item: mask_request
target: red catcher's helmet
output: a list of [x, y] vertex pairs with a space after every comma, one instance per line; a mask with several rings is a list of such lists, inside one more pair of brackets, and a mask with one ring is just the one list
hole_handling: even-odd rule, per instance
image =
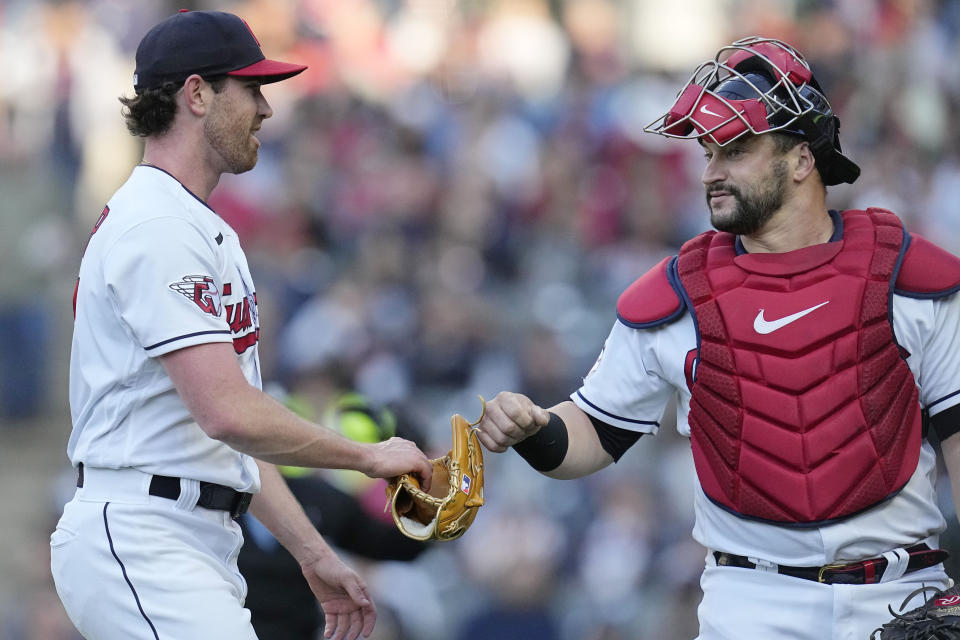
[[840, 124], [803, 56], [789, 45], [779, 40], [749, 36], [720, 49], [714, 59], [700, 65], [679, 93], [676, 101], [668, 112], [646, 127], [644, 131], [681, 139], [701, 138], [722, 146], [747, 134], [778, 132], [799, 136], [809, 143], [824, 184], [854, 183], [860, 173], [859, 167], [842, 154], [838, 133]]

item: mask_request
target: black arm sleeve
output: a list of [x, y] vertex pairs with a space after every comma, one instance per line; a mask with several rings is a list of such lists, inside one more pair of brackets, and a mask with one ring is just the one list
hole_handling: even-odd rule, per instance
[[592, 424], [597, 433], [603, 448], [610, 455], [616, 463], [630, 447], [637, 442], [643, 433], [633, 431], [616, 427], [601, 421], [593, 416], [588, 414]]
[[551, 471], [560, 466], [566, 455], [569, 442], [566, 424], [559, 415], [549, 411], [549, 422], [535, 434], [513, 445], [513, 449], [535, 469], [541, 472]]
[[929, 425], [941, 442], [960, 431], [960, 403], [944, 410], [929, 418]]
[[[568, 443], [566, 425], [558, 415], [550, 412], [550, 422], [534, 435], [514, 445], [513, 448], [535, 469], [542, 472], [553, 470], [561, 464], [566, 454]], [[602, 447], [616, 462], [644, 434], [606, 424], [588, 413], [590, 420], [598, 436]]]

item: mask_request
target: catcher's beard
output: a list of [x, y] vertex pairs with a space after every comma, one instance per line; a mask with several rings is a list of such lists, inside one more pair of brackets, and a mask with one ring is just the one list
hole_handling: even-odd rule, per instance
[[706, 195], [709, 208], [711, 192], [720, 190], [728, 192], [736, 204], [732, 214], [725, 216], [718, 215], [711, 209], [711, 223], [717, 230], [740, 235], [750, 235], [759, 231], [783, 205], [787, 186], [787, 162], [783, 159], [779, 159], [772, 164], [769, 171], [755, 182], [753, 187], [745, 190], [730, 184], [723, 183], [709, 186]]

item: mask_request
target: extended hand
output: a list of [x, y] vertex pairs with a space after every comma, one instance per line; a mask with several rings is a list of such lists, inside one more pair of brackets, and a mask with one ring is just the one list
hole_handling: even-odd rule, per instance
[[392, 478], [409, 473], [417, 477], [424, 491], [428, 491], [431, 484], [433, 468], [432, 464], [425, 454], [412, 442], [398, 437], [393, 437], [388, 440], [370, 445], [374, 450], [374, 458], [371, 469], [365, 471], [368, 476], [378, 478]]
[[500, 392], [492, 401], [486, 404], [486, 410], [482, 420], [478, 425], [478, 438], [488, 450], [501, 453], [511, 446], [535, 433], [549, 421], [549, 412], [535, 404], [527, 397], [521, 394], [510, 392]]

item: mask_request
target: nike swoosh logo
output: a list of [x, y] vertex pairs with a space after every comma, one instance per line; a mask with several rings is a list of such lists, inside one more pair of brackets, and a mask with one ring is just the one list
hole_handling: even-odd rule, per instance
[[829, 301], [825, 301], [812, 307], [778, 319], [769, 321], [765, 320], [764, 315], [764, 309], [760, 309], [754, 321], [753, 328], [759, 334], [769, 334], [805, 316], [819, 308], [829, 303]]
[[707, 105], [703, 104], [700, 108], [700, 112], [715, 117], [719, 118], [724, 117], [719, 114], [709, 109]]

